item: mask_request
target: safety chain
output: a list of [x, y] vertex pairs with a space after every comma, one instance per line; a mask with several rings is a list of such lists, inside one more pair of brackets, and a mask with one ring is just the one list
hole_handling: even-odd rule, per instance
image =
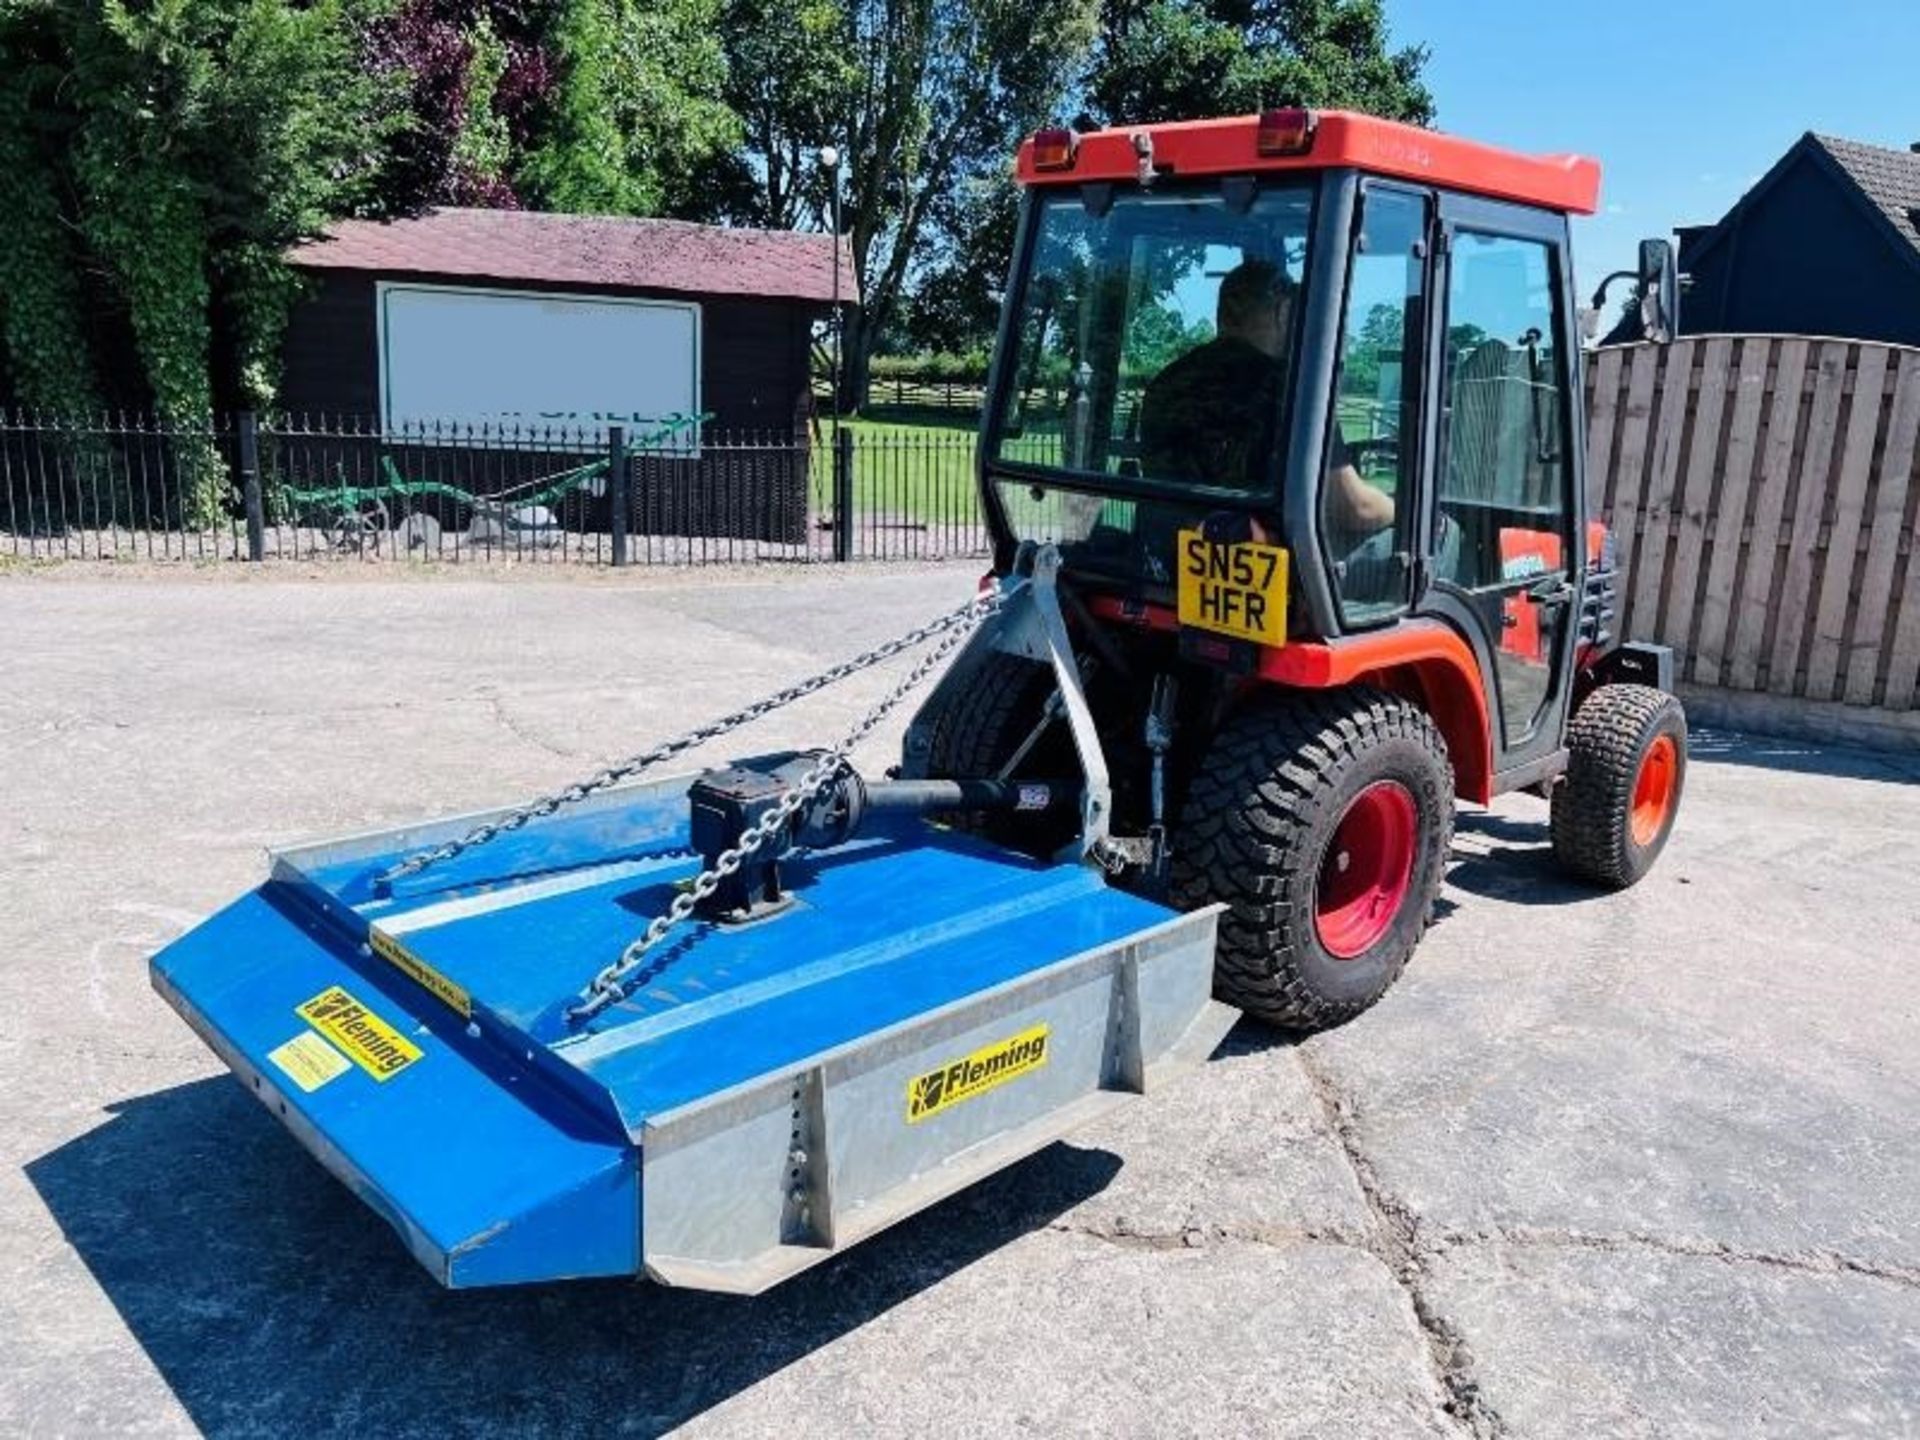
[[388, 891], [394, 883], [565, 808], [674, 757], [753, 722], [796, 701], [913, 648], [935, 636], [963, 627], [962, 636], [998, 607], [1001, 593], [992, 589], [964, 605], [876, 647], [707, 724], [631, 756], [561, 790], [536, 799], [496, 819], [482, 823], [460, 837], [402, 858], [375, 878], [376, 891]]
[[618, 960], [597, 973], [567, 1017], [582, 1022], [626, 997], [625, 984], [649, 953], [676, 926], [682, 923], [756, 852], [775, 837], [849, 764], [849, 753], [999, 605], [999, 592], [990, 592], [961, 612], [971, 621], [962, 628], [950, 628], [944, 638], [834, 745], [821, 753], [817, 761], [742, 838], [681, 890], [667, 909], [653, 919], [641, 936], [628, 945]]

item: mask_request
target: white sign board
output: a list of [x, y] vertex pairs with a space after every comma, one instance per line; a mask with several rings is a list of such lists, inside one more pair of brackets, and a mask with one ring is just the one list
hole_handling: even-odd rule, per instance
[[[390, 430], [440, 425], [528, 425], [578, 428], [586, 438], [602, 438], [611, 423], [624, 424], [638, 441], [666, 417], [697, 415], [700, 407], [701, 312], [697, 304], [596, 296], [474, 289], [383, 282], [376, 286], [383, 421]], [[683, 427], [674, 433], [677, 445], [697, 444], [697, 427]]]

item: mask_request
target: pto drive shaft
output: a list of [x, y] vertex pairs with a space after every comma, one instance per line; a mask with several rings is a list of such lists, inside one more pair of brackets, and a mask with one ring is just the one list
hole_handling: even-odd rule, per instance
[[[1038, 812], [1080, 804], [1080, 782], [1022, 781], [986, 778], [868, 781], [849, 768], [796, 818], [784, 844], [768, 844], [722, 884], [700, 909], [708, 918], [735, 921], [764, 917], [790, 902], [780, 882], [779, 853], [797, 846], [819, 849], [846, 843], [872, 816], [977, 811]], [[692, 842], [708, 867], [760, 820], [813, 764], [817, 756], [804, 753], [756, 760], [704, 775], [689, 791]]]

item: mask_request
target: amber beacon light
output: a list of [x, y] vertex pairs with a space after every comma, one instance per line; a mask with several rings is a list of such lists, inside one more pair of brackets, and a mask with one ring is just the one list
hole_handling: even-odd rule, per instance
[[1261, 156], [1303, 155], [1311, 149], [1316, 121], [1315, 112], [1297, 107], [1264, 111], [1259, 117], [1256, 134], [1256, 149]]
[[1078, 137], [1070, 128], [1054, 127], [1038, 130], [1033, 137], [1032, 164], [1036, 170], [1064, 170], [1072, 167], [1077, 149]]

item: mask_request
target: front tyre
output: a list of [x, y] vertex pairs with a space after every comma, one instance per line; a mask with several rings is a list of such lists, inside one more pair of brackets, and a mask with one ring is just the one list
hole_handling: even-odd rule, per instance
[[1622, 889], [1640, 880], [1658, 857], [1670, 836], [1684, 785], [1687, 762], [1687, 726], [1681, 701], [1664, 691], [1640, 684], [1603, 685], [1585, 700], [1567, 727], [1569, 761], [1565, 776], [1552, 792], [1550, 829], [1554, 856], [1572, 875], [1607, 888]]
[[1375, 1003], [1402, 971], [1428, 922], [1440, 886], [1453, 828], [1453, 777], [1444, 742], [1426, 712], [1396, 696], [1358, 687], [1322, 693], [1262, 697], [1228, 719], [1208, 748], [1185, 798], [1173, 855], [1174, 899], [1183, 909], [1223, 901], [1215, 971], [1215, 993], [1264, 1021], [1291, 1029], [1319, 1029], [1345, 1022]]

